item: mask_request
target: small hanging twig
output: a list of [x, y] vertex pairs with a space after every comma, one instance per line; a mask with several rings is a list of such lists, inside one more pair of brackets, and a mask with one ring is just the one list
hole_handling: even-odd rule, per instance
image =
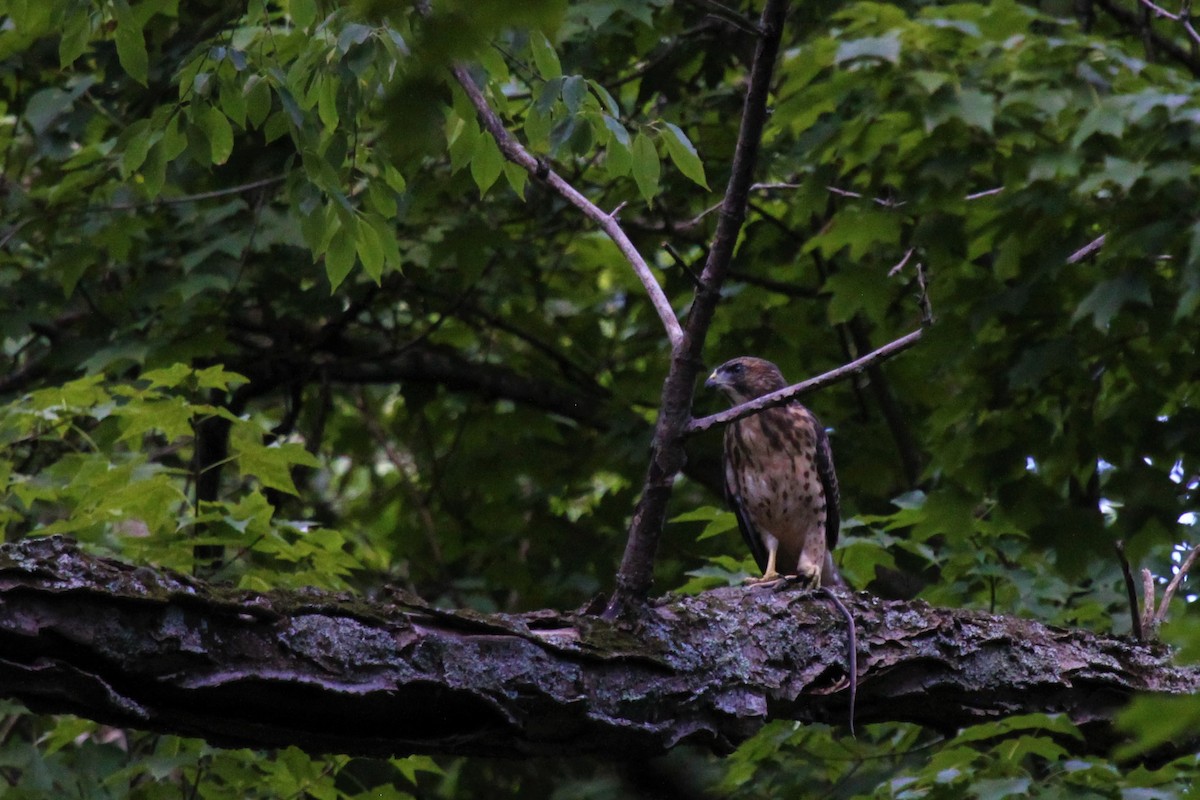
[[668, 242], [664, 242], [662, 246], [679, 268], [690, 278], [694, 288], [698, 289], [702, 288], [702, 283], [699, 276], [677, 250], [677, 249]]

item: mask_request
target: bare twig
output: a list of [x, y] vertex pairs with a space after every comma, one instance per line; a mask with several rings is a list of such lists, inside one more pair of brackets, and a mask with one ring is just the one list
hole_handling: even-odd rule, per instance
[[909, 248], [899, 262], [889, 270], [888, 277], [893, 277], [901, 271], [906, 265], [915, 251], [915, 248]]
[[603, 211], [543, 162], [530, 154], [505, 127], [463, 64], [455, 64], [451, 71], [474, 107], [480, 122], [493, 138], [506, 159], [516, 164], [543, 182], [597, 224], [616, 245], [641, 282], [666, 331], [673, 349], [678, 349], [684, 334], [674, 310], [647, 263], [612, 214]]
[[965, 199], [968, 201], [972, 201], [999, 194], [1004, 191], [1004, 187], [996, 187], [996, 188], [985, 190], [967, 195]]
[[919, 303], [921, 311], [922, 325], [925, 327], [932, 325], [934, 321], [932, 306], [929, 296], [927, 279], [924, 265], [919, 261], [916, 266], [917, 277], [919, 292]]
[[924, 333], [924, 329], [918, 329], [881, 347], [854, 361], [810, 379], [735, 406], [724, 411], [691, 421], [687, 424], [686, 433], [690, 435], [701, 432], [718, 425], [735, 421], [766, 409], [782, 405], [801, 395], [843, 380], [868, 368], [915, 345]]
[[1200, 555], [1200, 544], [1191, 550], [1181, 566], [1168, 584], [1163, 594], [1162, 600], [1154, 614], [1154, 626], [1158, 627], [1165, 619], [1171, 601], [1177, 590]]
[[663, 242], [663, 248], [670, 256], [676, 264], [690, 279], [694, 287], [698, 288], [702, 285], [699, 277], [692, 268], [677, 250], [677, 249], [668, 242]]
[[1155, 582], [1150, 569], [1142, 569], [1143, 587], [1143, 606], [1141, 620], [1141, 629], [1144, 636], [1153, 632], [1156, 597]]
[[90, 207], [88, 211], [106, 211], [129, 210], [140, 208], [177, 204], [210, 199], [236, 194], [244, 193], [284, 182], [287, 176], [275, 176], [232, 187], [176, 197], [166, 197], [137, 202], [121, 203], [100, 207]]
[[1106, 233], [1101, 235], [1070, 255], [1065, 262], [1069, 264], [1075, 264], [1087, 258], [1101, 249], [1106, 239]]
[[[829, 185], [825, 188], [833, 194], [854, 199], [863, 199], [864, 195], [860, 193]], [[897, 201], [884, 198], [871, 198], [874, 203], [881, 206], [889, 208], [897, 208], [906, 204], [906, 201]]]
[[[750, 191], [754, 192], [761, 191], [790, 190], [802, 188], [804, 184], [781, 182], [764, 182], [760, 183], [755, 183], [750, 186]], [[704, 218], [722, 207], [722, 203], [717, 203], [707, 208], [699, 214], [688, 221], [678, 226], [684, 230], [694, 227], [700, 223]]]
[[6, 246], [9, 241], [27, 225], [34, 220], [30, 217], [20, 221], [13, 225], [7, 233], [0, 240], [0, 249]]
[[1195, 43], [1200, 44], [1200, 33], [1197, 32], [1190, 20], [1190, 15], [1182, 12], [1177, 14], [1169, 11], [1157, 5], [1149, 0], [1139, 0], [1141, 5], [1153, 12], [1155, 16], [1173, 21], [1179, 24], [1184, 28], [1185, 32]]
[[1135, 583], [1126, 554], [1123, 540], [1114, 541], [1114, 546], [1122, 571], [1128, 599], [1131, 618], [1131, 629], [1134, 636], [1138, 641], [1144, 641], [1143, 629], [1138, 611]]
[[761, 29], [754, 25], [752, 21], [747, 19], [737, 11], [713, 0], [690, 0], [691, 3], [704, 9], [712, 16], [728, 23], [745, 33], [756, 36], [762, 33]]
[[[1200, 76], [1200, 61], [1195, 52], [1190, 52], [1172, 38], [1162, 35], [1148, 26], [1144, 26], [1141, 16], [1115, 0], [1094, 0], [1095, 4], [1101, 8], [1123, 27], [1132, 32], [1136, 31], [1142, 38], [1150, 43], [1156, 52], [1164, 53], [1187, 69], [1194, 76]], [[1190, 38], [1195, 29], [1188, 17], [1185, 28]]]

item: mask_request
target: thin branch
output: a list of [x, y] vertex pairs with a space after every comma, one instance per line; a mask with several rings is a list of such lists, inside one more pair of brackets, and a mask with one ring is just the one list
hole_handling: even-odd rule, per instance
[[[829, 185], [825, 188], [833, 194], [844, 197], [855, 199], [863, 199], [864, 195], [860, 193]], [[897, 201], [884, 198], [872, 198], [873, 202], [881, 206], [889, 208], [898, 208], [906, 204], [907, 201]]]
[[1141, 572], [1143, 581], [1143, 606], [1141, 620], [1141, 628], [1144, 635], [1152, 633], [1154, 624], [1154, 617], [1156, 598], [1155, 582], [1152, 572], [1144, 567]]
[[967, 195], [965, 199], [968, 201], [972, 201], [990, 196], [996, 195], [1004, 191], [1004, 187], [998, 187], [991, 189], [982, 191]]
[[919, 290], [919, 304], [921, 311], [923, 327], [928, 327], [934, 323], [934, 316], [928, 290], [928, 283], [924, 265], [920, 261], [916, 265], [917, 279]]
[[1101, 235], [1070, 255], [1065, 262], [1069, 264], [1075, 264], [1087, 258], [1101, 249], [1106, 239], [1106, 233]]
[[12, 238], [34, 219], [33, 217], [29, 217], [14, 224], [10, 230], [0, 240], [0, 249], [3, 249]]
[[673, 349], [678, 349], [684, 334], [674, 310], [648, 265], [612, 214], [603, 211], [559, 175], [525, 149], [505, 127], [463, 64], [455, 64], [451, 71], [474, 107], [479, 120], [496, 142], [504, 157], [542, 181], [599, 226], [617, 246], [641, 282], [666, 331]]
[[1177, 14], [1170, 12], [1163, 8], [1148, 0], [1140, 0], [1140, 3], [1146, 8], [1153, 12], [1157, 17], [1164, 18], [1180, 24], [1184, 29], [1188, 36], [1196, 43], [1200, 44], [1200, 35], [1192, 25], [1190, 21], [1189, 15], [1182, 13]]
[[915, 251], [915, 248], [909, 248], [899, 262], [888, 271], [888, 277], [893, 277], [901, 271], [907, 264]]
[[663, 248], [676, 264], [690, 279], [694, 287], [699, 288], [701, 285], [699, 277], [694, 271], [691, 266], [682, 256], [675, 247], [668, 242], [663, 242]]
[[[1138, 15], [1113, 0], [1095, 0], [1096, 5], [1098, 5], [1121, 25], [1127, 29], [1137, 31], [1150, 41], [1155, 49], [1166, 54], [1191, 72], [1192, 76], [1200, 76], [1200, 61], [1194, 53], [1190, 53], [1173, 39], [1162, 35], [1147, 27], [1143, 30], [1142, 22]], [[1192, 27], [1189, 19], [1188, 26]]]
[[1162, 599], [1154, 615], [1154, 624], [1156, 628], [1164, 621], [1171, 601], [1175, 593], [1200, 555], [1200, 544], [1192, 549], [1164, 591]]
[[915, 345], [924, 334], [924, 329], [918, 329], [879, 348], [856, 360], [815, 377], [792, 385], [715, 414], [693, 420], [687, 424], [686, 433], [690, 435], [702, 432], [715, 426], [735, 421], [767, 409], [783, 405], [801, 395], [841, 381], [901, 352]]
[[[780, 182], [766, 182], [764, 183], [755, 183], [750, 186], [750, 191], [755, 192], [762, 191], [787, 190], [791, 190], [803, 188], [803, 184]], [[686, 230], [696, 226], [708, 215], [718, 210], [722, 207], [722, 203], [717, 203], [707, 208], [699, 214], [688, 221], [679, 226], [679, 230]]]
[[726, 22], [743, 32], [755, 36], [761, 35], [761, 30], [752, 21], [747, 19], [735, 10], [713, 0], [689, 0], [690, 3], [706, 10], [712, 17]]
[[170, 197], [158, 198], [146, 201], [122, 203], [99, 207], [89, 207], [88, 211], [110, 211], [127, 210], [164, 205], [180, 204], [190, 202], [217, 198], [235, 194], [240, 194], [281, 183], [286, 180], [286, 176], [275, 176], [232, 187], [176, 197]]
[[1136, 640], [1145, 641], [1143, 628], [1138, 611], [1135, 585], [1129, 562], [1126, 555], [1124, 541], [1119, 539], [1113, 543], [1122, 571], [1128, 599], [1131, 618], [1131, 630]]

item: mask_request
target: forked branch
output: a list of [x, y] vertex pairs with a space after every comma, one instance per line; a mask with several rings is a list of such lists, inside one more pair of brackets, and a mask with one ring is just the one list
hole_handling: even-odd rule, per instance
[[481, 123], [496, 142], [503, 156], [543, 182], [597, 224], [616, 245], [641, 282], [665, 329], [674, 350], [680, 345], [683, 335], [679, 321], [666, 296], [647, 263], [617, 221], [614, 215], [599, 208], [568, 182], [529, 152], [506, 128], [464, 65], [458, 63], [452, 67], [453, 74], [471, 102]]
[[651, 458], [616, 580], [616, 590], [606, 610], [606, 616], [613, 617], [645, 600], [652, 584], [653, 564], [675, 479], [687, 461], [683, 448], [696, 379], [702, 363], [702, 350], [745, 216], [763, 131], [768, 117], [768, 98], [788, 7], [787, 0], [767, 0], [760, 18], [759, 35], [749, 78], [739, 131], [714, 237], [688, 316], [682, 345], [674, 351], [664, 384], [651, 449]]
[[1142, 569], [1143, 583], [1143, 609], [1140, 628], [1142, 636], [1147, 640], [1153, 640], [1158, 629], [1165, 620], [1172, 598], [1200, 555], [1200, 545], [1192, 549], [1168, 584], [1164, 591], [1161, 603], [1156, 606], [1155, 593], [1155, 584], [1152, 573], [1146, 569]]

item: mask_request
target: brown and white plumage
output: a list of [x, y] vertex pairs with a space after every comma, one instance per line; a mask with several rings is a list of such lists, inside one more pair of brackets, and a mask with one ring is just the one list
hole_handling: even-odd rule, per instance
[[[795, 575], [810, 586], [826, 584], [838, 581], [829, 553], [836, 543], [839, 531], [839, 493], [828, 437], [815, 415], [796, 401], [746, 417], [727, 426], [724, 450], [725, 490], [744, 537], [766, 581], [781, 575]], [[722, 364], [709, 377], [705, 385], [720, 389], [735, 405], [786, 387], [786, 382], [776, 365], [759, 358], [739, 357]]]

